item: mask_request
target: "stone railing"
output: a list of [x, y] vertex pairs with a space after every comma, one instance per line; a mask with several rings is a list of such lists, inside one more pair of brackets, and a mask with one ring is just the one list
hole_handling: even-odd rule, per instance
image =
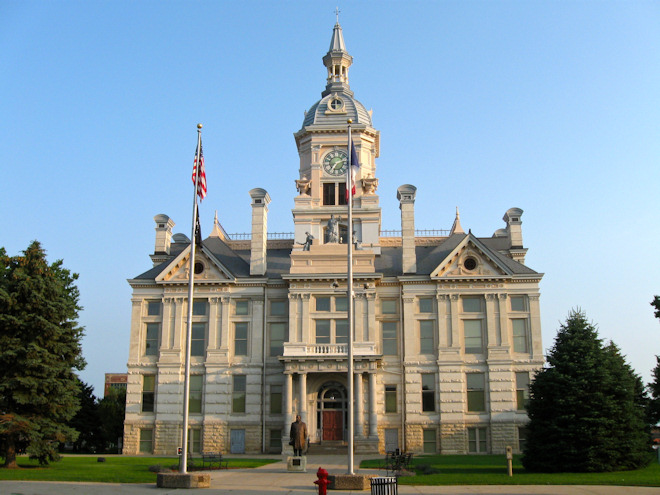
[[[348, 352], [348, 344], [316, 344], [294, 343], [284, 343], [283, 357], [326, 357], [347, 356]], [[353, 344], [353, 354], [356, 356], [370, 356], [377, 355], [376, 348], [376, 344], [371, 342], [357, 342]]]

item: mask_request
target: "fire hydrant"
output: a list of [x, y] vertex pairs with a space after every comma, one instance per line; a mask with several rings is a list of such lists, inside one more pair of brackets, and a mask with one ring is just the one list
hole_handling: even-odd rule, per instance
[[319, 468], [316, 474], [317, 474], [317, 480], [313, 483], [318, 485], [318, 495], [327, 495], [327, 486], [331, 483], [328, 479], [328, 472], [324, 469], [320, 467]]

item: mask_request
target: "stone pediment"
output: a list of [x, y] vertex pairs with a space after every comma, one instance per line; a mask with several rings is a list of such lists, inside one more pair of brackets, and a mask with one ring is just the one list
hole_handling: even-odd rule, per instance
[[[227, 268], [222, 265], [213, 255], [210, 251], [203, 246], [198, 247], [195, 259], [195, 265], [201, 264], [202, 271], [194, 276], [195, 282], [213, 282], [232, 281], [236, 279]], [[190, 245], [173, 260], [168, 265], [154, 280], [158, 283], [188, 283], [189, 277]]]
[[[330, 243], [329, 244], [311, 245], [309, 251], [299, 250], [292, 251], [291, 256], [291, 263], [290, 274], [346, 274], [348, 267], [348, 256], [346, 244]], [[354, 272], [362, 274], [375, 272], [375, 255], [373, 250], [368, 249], [362, 250], [358, 249], [354, 249], [352, 254], [353, 260], [353, 268]]]
[[507, 266], [498, 260], [496, 255], [472, 234], [468, 234], [445, 258], [431, 273], [431, 278], [483, 278], [496, 277], [498, 278], [512, 276], [512, 272]]

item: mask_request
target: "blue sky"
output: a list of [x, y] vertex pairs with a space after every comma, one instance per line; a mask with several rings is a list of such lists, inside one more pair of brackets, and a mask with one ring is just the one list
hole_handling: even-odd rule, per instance
[[[339, 1], [340, 21], [349, 53], [354, 57], [349, 80], [356, 97], [370, 110], [381, 135], [381, 157], [376, 161], [384, 230], [401, 227], [395, 188], [406, 183], [417, 185], [416, 228], [450, 229], [458, 205], [463, 227], [485, 237], [504, 226], [502, 216], [509, 207], [521, 207], [528, 266], [543, 273], [541, 304], [544, 347], [552, 346], [557, 329], [572, 308], [580, 307], [598, 326], [601, 337], [618, 343], [634, 368], [648, 381], [660, 347], [660, 327], [648, 303], [659, 293], [658, 226], [660, 167], [660, 2], [561, 1], [551, 2], [495, 1], [360, 1]], [[250, 231], [250, 189], [261, 186], [270, 193], [269, 232], [293, 232], [291, 212], [299, 163], [293, 135], [300, 128], [305, 110], [318, 100], [326, 82], [321, 57], [328, 51], [337, 1], [228, 2], [192, 1], [0, 1], [0, 164], [0, 243], [14, 256], [38, 238], [52, 261], [63, 258], [65, 266], [80, 274], [84, 354], [89, 364], [81, 376], [102, 395], [103, 373], [126, 371], [132, 294], [126, 280], [148, 269], [154, 245], [154, 214], [167, 213], [177, 224], [174, 230], [189, 235], [192, 198], [190, 175], [198, 122], [202, 123], [209, 195], [200, 207], [203, 232], [209, 234], [215, 210], [228, 233]]]

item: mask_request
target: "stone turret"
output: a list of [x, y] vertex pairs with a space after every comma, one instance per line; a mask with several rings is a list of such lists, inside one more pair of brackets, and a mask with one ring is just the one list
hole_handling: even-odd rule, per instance
[[255, 188], [249, 191], [252, 200], [252, 225], [251, 244], [250, 267], [250, 275], [264, 276], [266, 272], [267, 262], [266, 256], [267, 252], [267, 219], [268, 205], [271, 199], [266, 190], [259, 188]]
[[154, 266], [166, 260], [170, 253], [170, 248], [172, 240], [172, 229], [175, 224], [166, 214], [159, 214], [154, 217], [156, 224], [155, 230], [156, 232], [154, 254], [151, 256]]

